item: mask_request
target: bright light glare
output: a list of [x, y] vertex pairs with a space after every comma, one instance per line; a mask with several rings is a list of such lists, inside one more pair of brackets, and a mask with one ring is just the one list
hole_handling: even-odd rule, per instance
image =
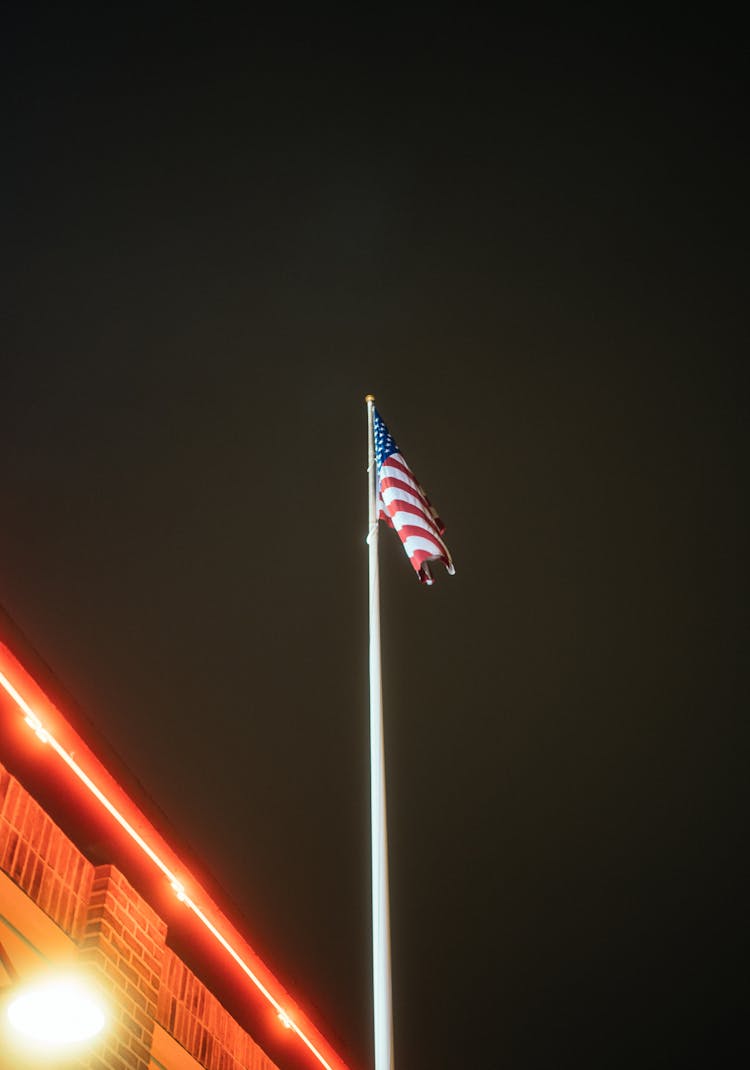
[[105, 1023], [105, 1015], [101, 1003], [78, 978], [62, 977], [43, 981], [24, 989], [12, 1001], [6, 1010], [11, 1025], [29, 1041], [40, 1047], [49, 1049], [81, 1042], [89, 1039], [101, 1031]]
[[[285, 1027], [291, 1029], [300, 1039], [325, 1070], [334, 1070], [331, 1064], [296, 1022], [289, 1018], [278, 1001], [226, 938], [192, 899], [187, 894], [183, 885], [175, 876], [167, 865], [74, 759], [57, 740], [42, 724], [38, 716], [4, 673], [0, 670], [0, 685], [14, 701], [24, 714], [24, 719], [41, 741], [48, 744], [116, 821], [168, 879], [179, 901], [185, 904], [234, 960], [250, 980], [275, 1009]], [[339, 1058], [337, 1065], [346, 1067]]]

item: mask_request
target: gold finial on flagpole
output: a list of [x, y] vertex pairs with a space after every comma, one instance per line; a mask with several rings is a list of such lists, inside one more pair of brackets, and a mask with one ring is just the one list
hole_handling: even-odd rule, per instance
[[374, 402], [375, 401], [375, 397], [371, 394], [367, 394], [364, 399], [366, 403]]

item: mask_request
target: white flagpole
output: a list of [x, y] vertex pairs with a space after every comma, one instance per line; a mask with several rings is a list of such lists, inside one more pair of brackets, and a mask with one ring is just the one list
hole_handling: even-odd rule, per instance
[[368, 440], [369, 525], [367, 540], [369, 547], [369, 625], [370, 725], [372, 888], [372, 913], [375, 1070], [394, 1070], [393, 1045], [387, 841], [380, 639], [377, 480], [374, 433], [374, 397], [367, 394]]

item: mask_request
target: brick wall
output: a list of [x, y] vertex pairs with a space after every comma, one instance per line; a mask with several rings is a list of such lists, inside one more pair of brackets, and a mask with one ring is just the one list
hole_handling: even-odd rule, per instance
[[148, 1070], [167, 929], [165, 924], [113, 866], [106, 865], [95, 868], [80, 955], [82, 964], [91, 972], [104, 990], [114, 1018], [114, 1024], [92, 1054], [81, 1062], [81, 1066], [97, 1070]]
[[157, 1012], [158, 1021], [208, 1070], [275, 1070], [274, 1064], [243, 1029], [231, 1018], [218, 1001], [178, 957], [167, 949], [164, 960]]
[[78, 940], [82, 934], [93, 875], [93, 867], [67, 838], [23, 787], [0, 764], [0, 868], [69, 935]]
[[75, 1063], [78, 1070], [148, 1070], [155, 1025], [161, 1026], [207, 1070], [277, 1070], [273, 1063], [211, 993], [166, 945], [168, 927], [114, 865], [93, 866], [14, 778], [0, 764], [0, 870], [4, 871], [26, 894], [76, 942], [81, 966], [104, 992], [113, 1015], [112, 1025], [86, 1056]]

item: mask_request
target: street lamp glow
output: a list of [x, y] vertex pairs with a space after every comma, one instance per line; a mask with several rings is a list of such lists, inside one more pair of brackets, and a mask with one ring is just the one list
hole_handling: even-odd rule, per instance
[[[110, 797], [75, 759], [73, 750], [66, 749], [42, 722], [39, 717], [3, 670], [7, 664], [15, 662], [4, 644], [0, 641], [0, 685], [24, 715], [25, 722], [41, 741], [49, 746], [117, 823], [148, 857], [168, 880], [178, 900], [188, 908], [234, 961], [257, 989], [276, 1011], [283, 1013], [289, 1028], [301, 1041], [324, 1070], [347, 1070], [346, 1064], [333, 1050], [306, 1016], [302, 1016], [303, 1027], [287, 1015], [280, 1000], [286, 1001], [287, 996], [263, 965], [246, 945], [243, 955], [210, 919], [201, 907], [191, 899], [171, 868], [174, 855], [170, 852], [166, 854], [167, 862], [156, 852], [164, 850], [164, 842], [150, 825], [149, 842], [139, 833], [125, 814], [132, 815], [135, 807], [129, 798]], [[136, 823], [143, 825], [143, 815], [137, 811]], [[107, 772], [100, 768], [99, 775]]]
[[45, 980], [24, 988], [12, 999], [7, 1009], [7, 1016], [11, 1026], [27, 1040], [37, 1046], [48, 1050], [84, 1042], [99, 1033], [105, 1024], [106, 1017], [100, 1001], [78, 977], [63, 976]]

